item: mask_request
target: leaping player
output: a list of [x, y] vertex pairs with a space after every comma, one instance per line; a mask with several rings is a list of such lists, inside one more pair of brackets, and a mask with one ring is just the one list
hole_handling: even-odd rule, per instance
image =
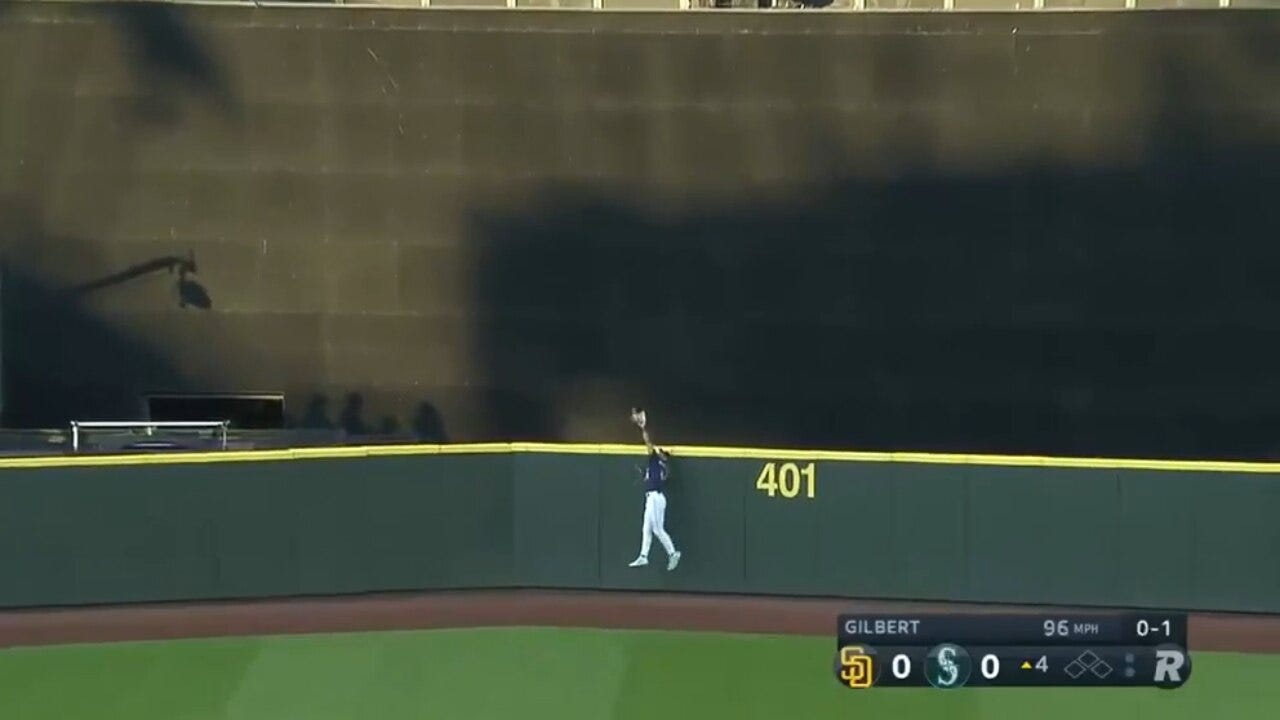
[[643, 476], [645, 487], [645, 501], [640, 554], [629, 567], [640, 567], [648, 565], [648, 558], [653, 536], [657, 536], [668, 557], [667, 570], [675, 570], [681, 558], [681, 552], [676, 549], [672, 540], [664, 527], [666, 504], [664, 489], [669, 473], [670, 452], [654, 445], [646, 427], [646, 414], [642, 409], [632, 408], [631, 420], [641, 431], [648, 453], [647, 463]]

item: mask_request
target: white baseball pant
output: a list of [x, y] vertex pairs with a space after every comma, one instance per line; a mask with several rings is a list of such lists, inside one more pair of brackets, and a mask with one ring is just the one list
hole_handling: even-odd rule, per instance
[[646, 493], [640, 557], [647, 559], [652, 543], [652, 538], [656, 535], [668, 556], [675, 553], [676, 549], [670, 536], [665, 530], [664, 524], [665, 520], [666, 498], [661, 492], [650, 491]]

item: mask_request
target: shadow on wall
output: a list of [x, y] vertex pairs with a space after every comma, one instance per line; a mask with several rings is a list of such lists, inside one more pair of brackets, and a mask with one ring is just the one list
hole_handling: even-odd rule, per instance
[[[45, 212], [61, 166], [50, 159], [67, 155], [59, 144], [72, 135], [72, 113], [48, 113], [41, 118], [57, 126], [33, 135], [22, 151], [24, 161], [9, 194], [0, 194], [0, 247], [6, 267], [4, 294], [4, 348], [5, 424], [18, 427], [60, 426], [72, 418], [110, 419], [135, 416], [140, 394], [157, 387], [181, 388], [180, 374], [159, 350], [148, 347], [91, 315], [84, 306], [86, 295], [162, 268], [176, 273], [176, 301], [180, 306], [209, 310], [214, 304], [209, 292], [196, 278], [194, 257], [161, 257], [94, 281], [84, 279], [109, 264], [97, 239], [62, 236], [44, 225]], [[129, 49], [136, 103], [128, 110], [149, 123], [176, 124], [188, 97], [203, 97], [224, 117], [235, 120], [240, 109], [222, 64], [186, 19], [182, 7], [157, 4], [109, 3], [82, 6], [77, 12], [106, 14], [122, 35], [121, 47]], [[107, 142], [101, 162], [121, 168], [132, 167], [145, 134], [132, 132], [116, 142]], [[119, 210], [115, 197], [97, 199], [107, 210], [97, 221], [109, 226]], [[85, 55], [93, 50], [89, 46], [57, 49], [59, 53]], [[10, 121], [23, 126], [17, 114], [9, 120], [0, 120], [0, 133]], [[0, 3], [0, 12], [14, 9], [14, 3]], [[90, 347], [91, 354], [72, 349]]]
[[339, 418], [339, 424], [348, 435], [361, 436], [369, 434], [369, 429], [363, 419], [364, 405], [363, 396], [357, 393], [350, 393], [345, 397], [344, 405]]
[[411, 422], [411, 426], [415, 437], [422, 442], [439, 443], [451, 442], [442, 416], [434, 405], [424, 401], [418, 405]]
[[[3, 422], [10, 427], [62, 427], [72, 419], [135, 419], [138, 399], [145, 390], [156, 387], [181, 387], [180, 374], [163, 354], [87, 313], [76, 297], [61, 288], [49, 288], [42, 280], [24, 273], [21, 267], [6, 267], [3, 279], [3, 328], [5, 405]], [[93, 353], [70, 352], [71, 347], [92, 347]]]
[[178, 273], [172, 296], [160, 302], [208, 309], [213, 304], [208, 291], [192, 277], [196, 266], [192, 256], [159, 258], [92, 281], [64, 282], [62, 278], [80, 278], [84, 270], [107, 266], [101, 243], [50, 234], [40, 223], [39, 215], [16, 199], [0, 196], [0, 227], [5, 228], [3, 294], [3, 381], [5, 390], [4, 423], [11, 427], [59, 427], [74, 419], [136, 419], [141, 395], [158, 387], [183, 388], [182, 374], [163, 350], [141, 341], [98, 317], [85, 305], [94, 293], [161, 270]]
[[[239, 117], [240, 107], [224, 65], [213, 53], [208, 42], [188, 19], [185, 7], [169, 4], [122, 2], [85, 4], [81, 11], [105, 16], [116, 27], [121, 39], [121, 45], [129, 50], [129, 61], [138, 87], [144, 90], [133, 107], [138, 119], [166, 125], [177, 120], [183, 95], [192, 92], [205, 96], [227, 118]], [[0, 17], [19, 6], [15, 3], [0, 3]]]
[[[303, 416], [295, 425], [299, 428], [313, 430], [341, 430], [350, 438], [374, 438], [383, 441], [409, 441], [429, 443], [443, 443], [449, 440], [442, 417], [433, 404], [424, 401], [418, 405], [409, 423], [409, 432], [403, 431], [400, 419], [389, 415], [381, 418], [376, 427], [368, 424], [364, 417], [364, 396], [360, 393], [351, 392], [346, 394], [337, 422], [330, 419], [331, 408], [328, 395], [316, 394], [309, 399]], [[290, 420], [287, 425], [295, 424]]]
[[[1245, 143], [1211, 132], [1222, 102], [1206, 77], [1189, 83], [1188, 68], [1170, 59], [1150, 126], [1133, 130], [1148, 151], [1137, 167], [1109, 167], [1101, 157], [1088, 170], [1041, 162], [982, 176], [902, 163], [892, 180], [874, 181], [839, 172], [779, 194], [800, 200], [772, 203], [750, 196], [673, 216], [645, 210], [637, 187], [564, 186], [547, 190], [529, 213], [477, 213], [470, 228], [481, 247], [478, 312], [488, 318], [478, 348], [492, 382], [512, 393], [511, 407], [492, 407], [491, 416], [504, 416], [523, 402], [516, 437], [563, 439], [564, 419], [592, 409], [561, 404], [575, 384], [607, 378], [651, 409], [664, 442], [879, 449], [1161, 456], [1273, 457], [1280, 420], [1280, 348], [1274, 328], [1280, 313], [1280, 212], [1273, 198], [1280, 137]], [[609, 429], [593, 440], [633, 440], [621, 406], [614, 417], [594, 416], [576, 424]], [[885, 142], [928, 144], [908, 123]], [[826, 143], [826, 156], [839, 157], [841, 142]], [[1274, 49], [1262, 54], [1276, 71], [1280, 64]]]
[[195, 277], [197, 270], [194, 254], [189, 252], [186, 256], [167, 256], [136, 264], [123, 270], [92, 281], [85, 282], [71, 289], [73, 295], [82, 297], [94, 292], [123, 284], [151, 273], [163, 270], [172, 275], [177, 272], [175, 288], [178, 306], [207, 310], [212, 308], [212, 299], [207, 290]]
[[308, 401], [304, 415], [300, 421], [299, 426], [305, 429], [326, 430], [333, 429], [337, 426], [329, 419], [329, 405], [328, 396], [318, 394], [312, 396]]
[[234, 116], [240, 111], [222, 65], [214, 56], [204, 40], [186, 20], [183, 8], [174, 5], [139, 3], [107, 3], [92, 6], [111, 18], [126, 41], [126, 46], [131, 50], [130, 61], [139, 86], [147, 90], [138, 99], [134, 108], [139, 119], [159, 124], [173, 123], [180, 114], [180, 104], [184, 91], [204, 95], [223, 116]]

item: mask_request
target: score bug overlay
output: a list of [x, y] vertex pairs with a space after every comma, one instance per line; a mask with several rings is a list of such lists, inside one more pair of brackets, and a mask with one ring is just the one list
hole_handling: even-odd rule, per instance
[[1069, 617], [1008, 613], [984, 614], [906, 615], [844, 615], [839, 618], [837, 649], [837, 672], [842, 685], [855, 690], [876, 687], [929, 687], [946, 690], [967, 687], [1016, 687], [1049, 686], [1179, 688], [1189, 680], [1192, 662], [1186, 647], [1186, 616], [1175, 615], [1154, 616], [1119, 613]]

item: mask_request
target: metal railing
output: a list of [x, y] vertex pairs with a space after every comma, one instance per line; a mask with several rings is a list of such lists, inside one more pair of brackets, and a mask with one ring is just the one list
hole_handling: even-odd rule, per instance
[[[1280, 9], [1280, 0], [296, 0], [194, 0], [194, 4], [233, 4], [280, 7], [320, 6], [402, 7], [468, 9], [587, 10], [707, 10], [764, 11], [787, 10], [876, 12], [883, 11], [1017, 11], [1215, 9], [1269, 8]], [[85, 0], [26, 0], [32, 2], [81, 2]], [[181, 3], [186, 0], [160, 0]], [[107, 3], [114, 0], [89, 0]]]
[[435, 443], [444, 441], [443, 437], [421, 435], [413, 431], [351, 434], [339, 428], [295, 428], [267, 430], [247, 430], [228, 426], [224, 434], [220, 427], [208, 428], [201, 438], [194, 433], [181, 437], [162, 431], [151, 436], [136, 432], [137, 428], [157, 424], [143, 420], [122, 422], [124, 427], [77, 433], [74, 427], [39, 429], [0, 429], [0, 458], [53, 456], [73, 454], [111, 454], [176, 450], [263, 450], [360, 445]]
[[148, 438], [153, 436], [156, 429], [182, 430], [213, 430], [217, 432], [220, 449], [227, 450], [229, 421], [220, 420], [218, 421], [170, 421], [166, 422], [146, 421], [72, 421], [70, 425], [72, 441], [72, 452], [80, 452], [82, 432], [86, 430], [106, 430], [127, 431], [141, 430]]

